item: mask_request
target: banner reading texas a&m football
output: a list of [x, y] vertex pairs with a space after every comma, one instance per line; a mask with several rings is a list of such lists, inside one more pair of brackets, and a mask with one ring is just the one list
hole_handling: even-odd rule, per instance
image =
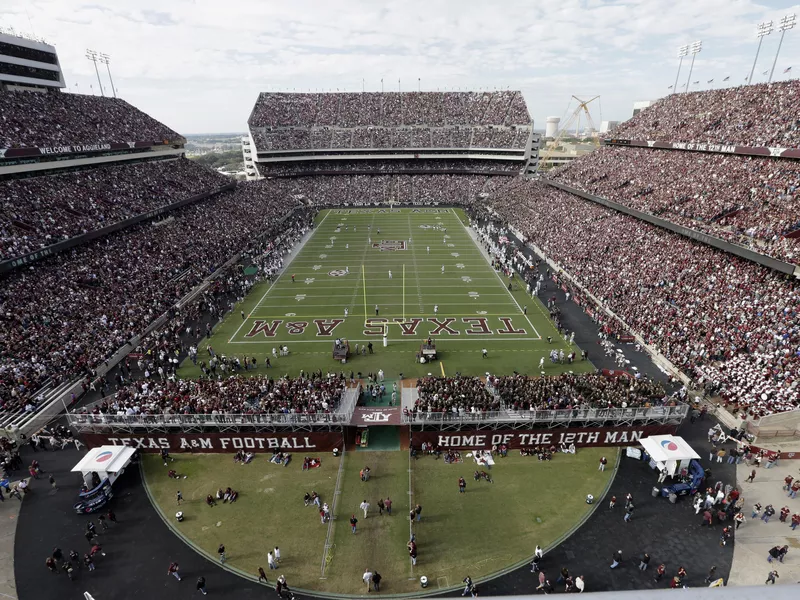
[[120, 445], [129, 446], [144, 452], [159, 452], [163, 449], [173, 452], [224, 453], [233, 453], [239, 450], [247, 450], [255, 452], [271, 452], [275, 450], [283, 452], [330, 452], [335, 448], [344, 449], [342, 432], [290, 432], [286, 433], [223, 433], [161, 434], [157, 433], [139, 434], [121, 434], [87, 433], [80, 436], [89, 449], [104, 445]]

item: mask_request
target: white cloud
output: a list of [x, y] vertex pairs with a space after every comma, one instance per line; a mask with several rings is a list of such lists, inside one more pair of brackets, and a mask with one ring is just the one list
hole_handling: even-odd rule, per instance
[[[602, 119], [626, 119], [634, 101], [662, 96], [674, 81], [677, 68], [676, 47], [699, 38], [705, 43], [695, 62], [692, 80], [720, 82], [727, 74], [738, 85], [749, 72], [756, 49], [755, 23], [800, 11], [800, 6], [775, 1], [758, 3], [754, 0], [563, 0], [559, 2], [452, 0], [408, 0], [402, 3], [361, 0], [317, 1], [172, 0], [99, 0], [81, 5], [63, 0], [32, 0], [7, 7], [0, 24], [44, 36], [57, 46], [70, 88], [86, 93], [97, 84], [93, 65], [83, 57], [87, 47], [111, 54], [113, 79], [122, 97], [184, 133], [243, 130], [257, 93], [266, 90], [362, 89], [377, 90], [383, 77], [385, 89], [417, 89], [418, 77], [423, 89], [522, 88], [538, 127], [548, 115], [563, 115], [572, 94], [601, 95]], [[775, 73], [778, 78], [800, 50], [800, 29], [787, 33]], [[770, 69], [779, 38], [777, 32], [765, 39], [756, 73]], [[686, 82], [689, 63], [685, 60], [679, 85]], [[101, 71], [106, 88], [108, 75]]]

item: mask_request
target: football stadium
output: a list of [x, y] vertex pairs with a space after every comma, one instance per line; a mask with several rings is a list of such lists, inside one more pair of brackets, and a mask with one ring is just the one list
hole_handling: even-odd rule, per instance
[[[0, 597], [26, 599], [69, 598], [311, 598], [491, 596], [578, 593], [652, 599], [677, 587], [693, 597], [752, 597], [768, 584], [771, 599], [796, 594], [800, 429], [800, 329], [798, 325], [800, 138], [800, 84], [786, 67], [783, 76], [696, 91], [676, 88], [620, 124], [575, 134], [590, 149], [548, 169], [544, 162], [572, 136], [567, 126], [543, 133], [532, 116], [537, 97], [520, 87], [383, 91], [331, 91], [262, 89], [239, 119], [242, 177], [232, 177], [195, 159], [191, 138], [118, 96], [108, 68], [108, 88], [84, 95], [69, 86], [56, 45], [9, 29], [0, 32], [0, 351], [5, 559], [0, 565]], [[89, 61], [109, 66], [109, 56], [87, 51]], [[698, 42], [679, 51], [682, 60], [701, 51]], [[781, 42], [795, 22], [780, 20]], [[759, 41], [773, 31], [759, 24]]]

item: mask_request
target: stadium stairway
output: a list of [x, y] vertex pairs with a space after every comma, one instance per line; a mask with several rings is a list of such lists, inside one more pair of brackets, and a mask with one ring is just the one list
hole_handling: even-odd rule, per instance
[[0, 427], [9, 437], [18, 438], [20, 434], [28, 436], [45, 426], [63, 411], [64, 405], [62, 398], [70, 389], [76, 385], [77, 381], [67, 381], [55, 386], [49, 379], [34, 395], [35, 398], [42, 398], [34, 412], [27, 412], [23, 409], [5, 413], [0, 418]]

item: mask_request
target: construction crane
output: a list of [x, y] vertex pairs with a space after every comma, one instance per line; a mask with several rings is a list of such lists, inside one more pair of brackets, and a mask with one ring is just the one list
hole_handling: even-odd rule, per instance
[[544, 164], [549, 165], [549, 161], [552, 155], [557, 152], [563, 137], [569, 137], [569, 131], [574, 127], [575, 137], [580, 138], [580, 132], [581, 117], [585, 115], [586, 123], [592, 132], [592, 141], [595, 146], [599, 145], [598, 131], [593, 120], [588, 107], [593, 101], [597, 100], [601, 97], [598, 95], [588, 100], [584, 100], [573, 95], [572, 96], [578, 103], [578, 107], [574, 110], [566, 124], [561, 128], [556, 137], [541, 157], [539, 161], [539, 169]]

